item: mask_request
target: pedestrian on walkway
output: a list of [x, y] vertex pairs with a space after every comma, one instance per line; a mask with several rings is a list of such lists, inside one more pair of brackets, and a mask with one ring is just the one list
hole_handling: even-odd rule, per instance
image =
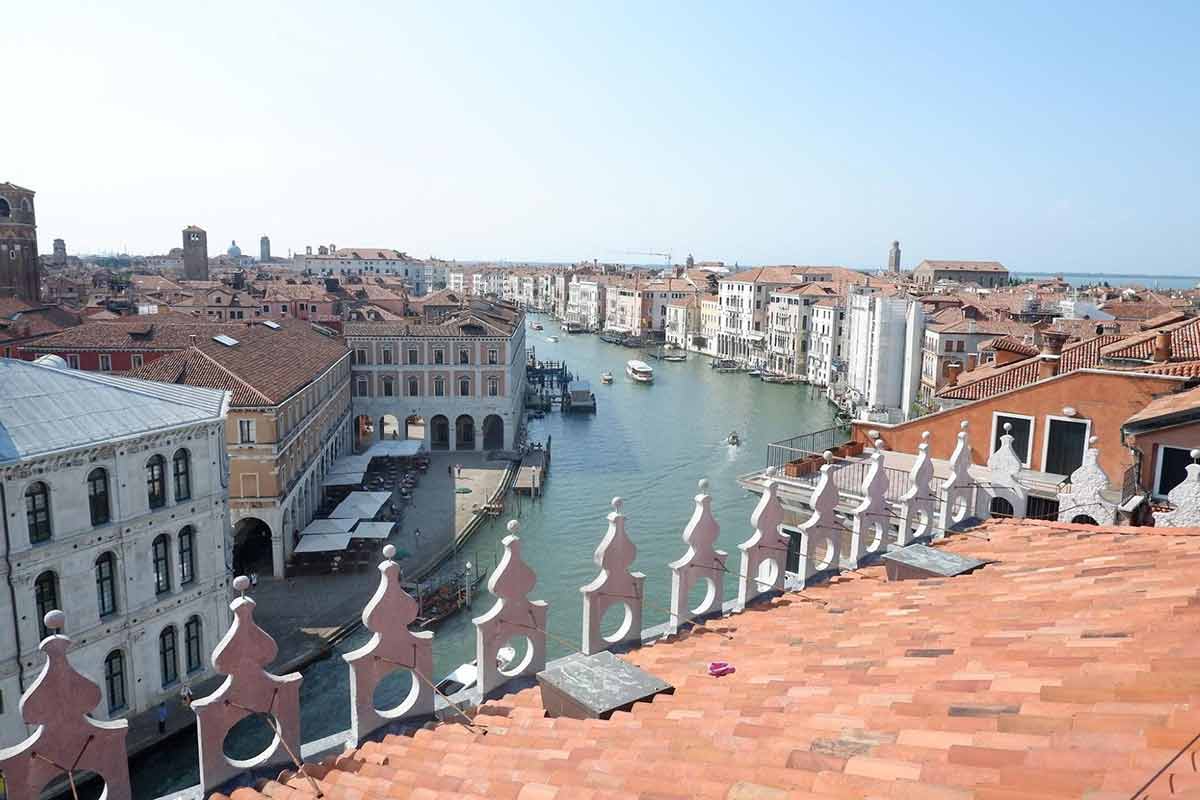
[[168, 716], [167, 705], [163, 700], [158, 707], [157, 716], [157, 728], [159, 734], [164, 734], [166, 729], [166, 723]]
[[453, 477], [453, 465], [452, 465], [448, 463], [447, 467], [449, 476]]
[[193, 699], [193, 693], [189, 684], [185, 683], [182, 688], [180, 693], [183, 704], [190, 709]]

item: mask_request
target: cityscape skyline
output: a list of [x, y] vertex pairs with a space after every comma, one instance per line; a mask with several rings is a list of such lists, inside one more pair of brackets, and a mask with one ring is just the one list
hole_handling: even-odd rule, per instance
[[872, 8], [853, 17], [829, 9], [755, 7], [738, 15], [715, 6], [657, 6], [618, 17], [592, 9], [473, 7], [454, 20], [422, 8], [218, 7], [212, 14], [187, 16], [147, 3], [121, 14], [70, 4], [52, 9], [26, 5], [9, 11], [14, 59], [37, 68], [14, 88], [14, 102], [35, 120], [74, 116], [74, 124], [17, 126], [9, 131], [5, 176], [38, 192], [41, 250], [61, 236], [73, 252], [167, 252], [188, 223], [206, 228], [215, 254], [236, 239], [248, 253], [265, 232], [279, 257], [306, 245], [379, 246], [462, 261], [631, 261], [630, 250], [733, 263], [829, 263], [868, 268], [885, 266], [887, 242], [901, 239], [908, 268], [925, 258], [998, 259], [1015, 271], [1185, 275], [1197, 272], [1191, 249], [1198, 170], [1189, 148], [1200, 132], [1195, 87], [1178, 78], [1197, 60], [1188, 43], [1199, 13], [1182, 3], [1129, 13], [1117, 6], [1015, 7], [998, 16], [984, 11]]

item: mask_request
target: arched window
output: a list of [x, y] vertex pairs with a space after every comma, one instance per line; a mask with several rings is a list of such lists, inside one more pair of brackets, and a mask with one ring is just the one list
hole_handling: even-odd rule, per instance
[[149, 508], [154, 509], [163, 507], [166, 502], [165, 475], [165, 458], [161, 455], [155, 455], [146, 462], [146, 478]]
[[25, 491], [27, 521], [30, 543], [38, 543], [49, 541], [52, 533], [49, 500], [49, 490], [46, 484], [40, 481], [32, 484]]
[[159, 640], [160, 668], [162, 680], [162, 686], [166, 687], [176, 682], [178, 678], [177, 634], [174, 626], [167, 626], [160, 634]]
[[187, 526], [180, 531], [178, 538], [178, 552], [180, 576], [180, 585], [187, 585], [193, 582], [195, 578], [194, 530], [191, 526]]
[[107, 524], [110, 520], [110, 508], [107, 470], [103, 468], [96, 468], [90, 472], [87, 479], [91, 522], [93, 526]]
[[38, 576], [34, 583], [38, 625], [41, 639], [52, 634], [45, 625], [44, 617], [50, 611], [60, 609], [59, 600], [57, 575], [52, 571], [45, 571]]
[[171, 590], [171, 581], [169, 559], [169, 537], [165, 534], [161, 534], [153, 540], [152, 551], [156, 594], [160, 595]]
[[117, 612], [116, 587], [116, 559], [112, 552], [105, 552], [95, 561], [95, 574], [98, 602], [99, 617], [104, 618]]
[[445, 395], [444, 377], [440, 376], [435, 376], [433, 383], [434, 383], [434, 395], [439, 397]]
[[189, 674], [199, 671], [203, 665], [203, 654], [201, 620], [199, 616], [191, 616], [185, 624], [185, 645], [186, 669]]
[[125, 709], [126, 704], [125, 674], [123, 653], [117, 649], [107, 655], [104, 663], [105, 681], [108, 704], [108, 711], [110, 715]]
[[190, 499], [191, 492], [190, 471], [190, 454], [187, 449], [181, 448], [174, 453], [173, 458], [174, 498], [176, 503]]
[[417, 378], [411, 376], [407, 381], [407, 395], [414, 397], [418, 395], [418, 390], [419, 386]]
[[465, 397], [471, 395], [471, 382], [469, 377], [465, 376], [459, 378], [459, 395]]

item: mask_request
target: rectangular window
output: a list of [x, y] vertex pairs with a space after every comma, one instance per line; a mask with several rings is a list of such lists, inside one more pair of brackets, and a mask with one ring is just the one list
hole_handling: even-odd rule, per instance
[[143, 354], [131, 354], [131, 364], [134, 369], [140, 368], [143, 364]]
[[440, 349], [434, 349], [434, 363], [439, 365], [445, 363], [445, 355], [444, 350]]
[[466, 349], [459, 349], [459, 364], [464, 365], [469, 364], [469, 351]]
[[109, 354], [99, 354], [99, 371], [108, 372], [112, 370], [111, 357]]
[[169, 543], [167, 536], [161, 535], [155, 539], [152, 546], [153, 562], [156, 595], [168, 592], [171, 588], [168, 547]]
[[408, 352], [408, 364], [419, 364], [418, 351], [416, 348], [409, 348], [407, 352]]
[[165, 474], [165, 459], [161, 456], [154, 456], [146, 464], [146, 477], [149, 507], [153, 509], [162, 508], [166, 503]]
[[389, 365], [393, 363], [392, 358], [392, 351], [391, 347], [384, 347], [381, 352], [382, 360], [382, 364]]
[[192, 617], [185, 625], [185, 645], [187, 668], [188, 673], [192, 673], [201, 669], [203, 662], [201, 639], [201, 623], [199, 617]]
[[188, 528], [181, 532], [178, 539], [180, 572], [180, 585], [187, 585], [192, 583], [195, 577], [194, 564], [194, 544], [192, 530]]
[[1154, 484], [1154, 494], [1163, 497], [1167, 496], [1169, 492], [1182, 482], [1186, 476], [1186, 466], [1192, 462], [1189, 449], [1160, 445], [1158, 452], [1158, 459]]
[[74, 369], [79, 369], [79, 356], [76, 354], [68, 354], [66, 357], [67, 364], [69, 368]]
[[239, 442], [243, 444], [255, 443], [255, 425], [254, 421], [248, 420], [239, 420]]
[[355, 386], [355, 396], [362, 397], [368, 396], [368, 384], [367, 379], [363, 376], [361, 376], [356, 379], [354, 386]]
[[357, 365], [365, 365], [368, 363], [367, 358], [367, 350], [363, 348], [355, 348], [353, 363]]
[[1026, 416], [1007, 414], [1003, 414], [996, 412], [993, 416], [993, 438], [992, 453], [1000, 446], [1001, 438], [1005, 433], [1004, 427], [1006, 423], [1012, 426], [1010, 432], [1013, 437], [1013, 448], [1025, 467], [1030, 467], [1030, 447], [1033, 431], [1033, 418]]

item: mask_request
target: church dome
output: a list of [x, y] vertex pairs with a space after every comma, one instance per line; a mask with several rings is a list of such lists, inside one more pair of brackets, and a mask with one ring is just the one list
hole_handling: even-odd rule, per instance
[[231, 257], [239, 257], [243, 254], [241, 250], [236, 244], [235, 239], [231, 244], [227, 251], [227, 255]]

